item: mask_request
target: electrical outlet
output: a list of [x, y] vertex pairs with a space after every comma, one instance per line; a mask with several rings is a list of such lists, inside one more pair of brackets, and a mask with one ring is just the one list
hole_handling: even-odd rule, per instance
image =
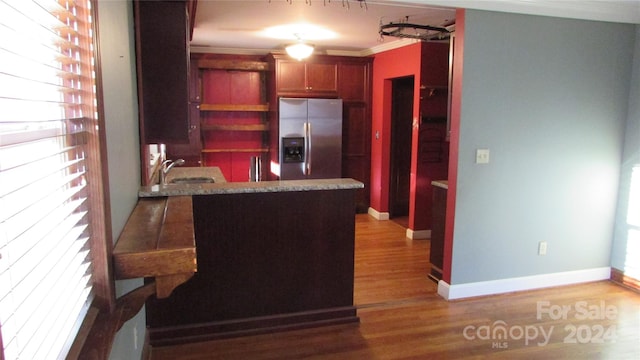
[[538, 255], [546, 255], [547, 251], [547, 242], [545, 241], [541, 241], [540, 243], [539, 241], [538, 251]]
[[489, 162], [490, 154], [490, 150], [488, 149], [477, 149], [476, 152], [476, 164], [488, 164]]

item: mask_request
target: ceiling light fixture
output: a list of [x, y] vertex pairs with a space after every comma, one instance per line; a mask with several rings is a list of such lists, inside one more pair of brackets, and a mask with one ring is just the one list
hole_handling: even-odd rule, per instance
[[298, 43], [287, 46], [285, 49], [288, 55], [300, 61], [312, 55], [314, 48], [312, 45], [307, 44], [301, 40]]

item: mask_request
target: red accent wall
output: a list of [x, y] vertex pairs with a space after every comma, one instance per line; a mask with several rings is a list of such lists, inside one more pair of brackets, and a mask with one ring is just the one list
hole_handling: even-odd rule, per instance
[[[446, 134], [446, 123], [431, 124], [421, 123], [423, 117], [432, 117], [447, 118], [447, 92], [446, 87], [448, 80], [448, 43], [418, 43], [380, 53], [375, 56], [373, 70], [372, 130], [371, 197], [371, 207], [380, 212], [389, 212], [389, 189], [391, 125], [391, 99], [392, 79], [401, 77], [414, 76], [414, 94], [411, 173], [410, 183], [409, 228], [413, 230], [426, 230], [431, 228], [431, 208], [432, 188], [431, 181], [447, 179], [448, 155], [448, 146], [442, 140]], [[439, 148], [426, 148], [424, 144], [433, 143], [429, 140], [439, 136], [440, 140]], [[440, 85], [433, 92], [433, 85]], [[426, 83], [427, 89], [420, 89]], [[440, 160], [434, 160], [436, 155]]]
[[[415, 76], [414, 102], [413, 117], [417, 118], [419, 114], [419, 81], [421, 50], [421, 44], [417, 43], [408, 46], [376, 54], [374, 59], [373, 68], [372, 106], [371, 177], [370, 207], [380, 212], [389, 212], [389, 179], [390, 165], [391, 91], [393, 78]], [[412, 169], [412, 184], [416, 183], [414, 173]]]

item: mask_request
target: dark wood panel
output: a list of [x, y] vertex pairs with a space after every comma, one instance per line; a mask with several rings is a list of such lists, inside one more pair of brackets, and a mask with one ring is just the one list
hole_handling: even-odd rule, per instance
[[431, 240], [429, 258], [431, 265], [431, 270], [430, 275], [437, 280], [442, 279], [442, 272], [444, 253], [444, 237], [446, 213], [447, 190], [440, 187], [433, 186], [432, 218], [431, 227]]
[[449, 49], [449, 43], [423, 42], [421, 50], [422, 53], [421, 74], [420, 84], [428, 87], [433, 86], [442, 86], [446, 88], [448, 85]]
[[362, 103], [345, 102], [343, 106], [343, 160], [342, 171], [343, 177], [352, 178], [364, 183], [364, 189], [359, 189], [356, 193], [356, 211], [359, 213], [367, 212], [369, 207], [370, 179], [370, 152], [371, 122], [368, 116], [368, 107]]
[[193, 203], [198, 269], [193, 278], [175, 290], [169, 298], [161, 300], [153, 299], [147, 302], [147, 322], [151, 329], [152, 343], [166, 341], [162, 334], [176, 335], [170, 331], [173, 326], [181, 326], [185, 337], [192, 337], [204, 331], [221, 331], [229, 328], [217, 326], [224, 322], [251, 324], [257, 317], [271, 317], [270, 326], [281, 325], [291, 313], [316, 312], [329, 316], [339, 308], [353, 307], [354, 247], [354, 190], [349, 190], [194, 196]]
[[367, 116], [367, 111], [366, 104], [358, 103], [343, 103], [343, 154], [346, 156], [366, 156], [370, 150], [371, 126], [370, 120]]
[[198, 67], [198, 59], [190, 59], [189, 74], [189, 101], [192, 103], [201, 103], [202, 84], [201, 70]]
[[188, 31], [186, 3], [182, 1], [135, 1], [136, 41], [136, 49], [138, 73], [139, 109], [142, 124], [141, 133], [144, 143], [189, 143], [188, 105], [189, 101], [189, 75]]
[[369, 157], [355, 156], [343, 157], [343, 177], [348, 178], [352, 178], [364, 183], [365, 187], [356, 191], [355, 198], [355, 211], [358, 213], [366, 213], [368, 210], [370, 198], [370, 191], [369, 187], [370, 181], [370, 162]]

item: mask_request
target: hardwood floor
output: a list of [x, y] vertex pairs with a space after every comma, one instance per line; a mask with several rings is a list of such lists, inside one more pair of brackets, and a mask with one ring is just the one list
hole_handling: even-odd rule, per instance
[[[405, 229], [391, 221], [376, 221], [366, 215], [357, 215], [356, 236], [355, 300], [362, 323], [292, 331], [151, 349], [151, 358], [155, 360], [174, 359], [457, 359], [640, 359], [640, 294], [608, 281], [447, 302], [435, 294], [436, 285], [426, 277], [429, 241], [404, 239]], [[566, 308], [566, 317], [562, 318], [562, 307]]]
[[429, 270], [429, 240], [411, 240], [406, 238], [406, 229], [393, 221], [378, 221], [367, 215], [363, 214], [356, 217], [355, 279], [354, 284], [354, 303], [360, 308], [393, 301], [425, 298], [437, 291], [436, 284], [427, 277]]

